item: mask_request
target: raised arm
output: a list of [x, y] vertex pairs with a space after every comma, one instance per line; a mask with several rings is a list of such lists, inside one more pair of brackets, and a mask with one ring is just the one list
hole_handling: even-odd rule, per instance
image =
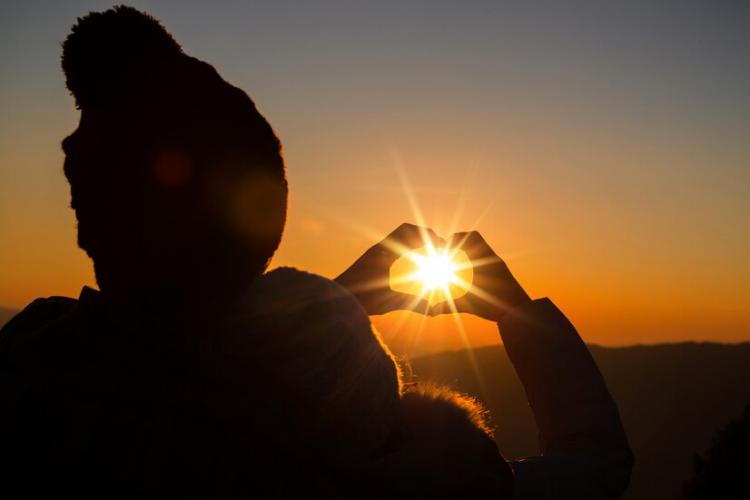
[[[473, 290], [455, 302], [458, 311], [476, 314], [498, 323], [502, 339], [509, 357], [524, 387], [539, 430], [540, 438], [540, 456], [512, 462], [516, 478], [515, 498], [526, 500], [559, 498], [594, 499], [617, 499], [624, 493], [629, 481], [633, 458], [616, 406], [592, 357], [573, 326], [549, 299], [531, 300], [509, 271], [508, 267], [491, 249], [477, 232], [455, 235], [450, 245], [462, 248], [474, 264]], [[451, 309], [439, 304], [432, 309], [433, 315], [447, 312]]]
[[540, 456], [516, 461], [512, 464], [516, 475], [517, 498], [530, 499], [559, 498], [560, 492], [565, 491], [565, 498], [592, 499], [618, 499], [628, 486], [633, 458], [616, 406], [592, 357], [573, 326], [549, 299], [540, 299], [527, 303], [508, 312], [499, 322], [501, 335], [507, 352], [524, 387], [540, 433]]
[[497, 323], [507, 352], [525, 389], [540, 435], [540, 455], [511, 462], [515, 475], [514, 498], [525, 500], [568, 499], [586, 500], [619, 498], [627, 487], [633, 462], [633, 457], [614, 402], [594, 361], [572, 324], [549, 299], [531, 300], [507, 267], [477, 232], [455, 234], [448, 244], [452, 248], [459, 248], [466, 252], [475, 271], [470, 291], [450, 304], [444, 303], [428, 307], [424, 300], [390, 290], [388, 279], [390, 266], [406, 250], [422, 246], [428, 238], [438, 245], [445, 243], [428, 229], [404, 223], [382, 242], [372, 247], [336, 280], [356, 296], [370, 315], [401, 309], [425, 311], [432, 315], [460, 312], [474, 314]]

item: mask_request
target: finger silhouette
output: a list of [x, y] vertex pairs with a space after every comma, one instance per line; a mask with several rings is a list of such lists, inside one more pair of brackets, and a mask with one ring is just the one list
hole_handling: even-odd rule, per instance
[[436, 247], [442, 247], [446, 242], [441, 238], [430, 228], [423, 227], [408, 223], [403, 223], [385, 238], [383, 244], [393, 255], [400, 256], [404, 251], [423, 247], [429, 243]]
[[492, 249], [479, 232], [474, 231], [469, 232], [455, 233], [450, 237], [450, 248], [458, 248], [465, 252], [470, 261], [473, 261], [485, 258], [489, 256], [497, 256]]
[[487, 294], [480, 293], [477, 287], [477, 282], [482, 282], [482, 275], [478, 268], [491, 262], [502, 262], [479, 232], [475, 231], [455, 233], [449, 239], [450, 248], [459, 249], [466, 253], [470, 263], [474, 268], [474, 276], [470, 287], [466, 294], [455, 299], [450, 299], [431, 306], [429, 314], [433, 316], [457, 313], [469, 313], [473, 315], [476, 311], [477, 301]]
[[468, 295], [464, 295], [458, 298], [446, 300], [433, 305], [429, 309], [429, 316], [435, 316], [447, 314], [462, 313], [473, 313], [472, 299]]
[[398, 292], [393, 292], [389, 298], [386, 305], [389, 310], [402, 310], [418, 312], [425, 314], [429, 313], [430, 309], [429, 302], [417, 296]]

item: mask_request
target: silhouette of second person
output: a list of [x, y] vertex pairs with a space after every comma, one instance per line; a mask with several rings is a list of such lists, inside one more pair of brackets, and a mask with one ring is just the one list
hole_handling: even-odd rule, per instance
[[[405, 224], [361, 257], [335, 281], [291, 269], [264, 272], [281, 239], [286, 217], [287, 187], [280, 141], [246, 93], [224, 81], [210, 65], [184, 53], [172, 36], [152, 17], [125, 6], [80, 18], [63, 45], [63, 71], [81, 114], [79, 127], [63, 141], [64, 167], [78, 224], [78, 244], [93, 260], [99, 291], [84, 287], [78, 299], [54, 297], [34, 301], [0, 330], [0, 464], [4, 473], [3, 498], [73, 494], [80, 498], [233, 498], [237, 497], [404, 498], [436, 497], [517, 498], [618, 498], [628, 485], [632, 456], [615, 405], [591, 357], [572, 325], [549, 300], [531, 300], [478, 233], [456, 234], [451, 239], [477, 264], [473, 282], [490, 296], [468, 295], [457, 303], [460, 310], [497, 322], [506, 348], [526, 391], [541, 434], [541, 456], [508, 462], [499, 453], [476, 403], [447, 389], [426, 385], [404, 387], [396, 364], [367, 318], [405, 306], [405, 299], [385, 286], [378, 287], [396, 257], [391, 242], [414, 247], [426, 235], [444, 244], [436, 234]], [[441, 304], [426, 313], [448, 313]]]

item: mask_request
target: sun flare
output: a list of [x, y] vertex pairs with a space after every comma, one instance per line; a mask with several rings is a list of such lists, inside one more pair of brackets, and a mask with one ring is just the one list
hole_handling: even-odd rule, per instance
[[414, 255], [413, 257], [417, 267], [413, 277], [421, 283], [423, 288], [422, 293], [428, 293], [437, 289], [442, 289], [457, 282], [456, 270], [458, 270], [458, 266], [447, 252], [439, 253], [435, 252], [426, 256]]
[[415, 295], [426, 300], [432, 304], [446, 300], [454, 299], [465, 294], [468, 290], [472, 281], [473, 269], [463, 251], [448, 248], [440, 249], [427, 245], [420, 249], [406, 252], [394, 264], [391, 271], [391, 287], [395, 290]]

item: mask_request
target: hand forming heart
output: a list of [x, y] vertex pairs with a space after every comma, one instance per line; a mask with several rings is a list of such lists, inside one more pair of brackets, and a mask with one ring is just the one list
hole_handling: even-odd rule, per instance
[[406, 252], [421, 248], [429, 241], [435, 246], [443, 246], [445, 242], [430, 229], [420, 227], [412, 224], [404, 223], [388, 235], [384, 240], [370, 248], [335, 280], [356, 296], [369, 315], [376, 315], [398, 310], [410, 310], [428, 314], [429, 310], [429, 303], [420, 297], [393, 290], [390, 285], [390, 269], [394, 262]]
[[[370, 315], [384, 314], [396, 310], [409, 310], [432, 316], [460, 312], [474, 314], [489, 320], [498, 321], [510, 308], [531, 300], [501, 258], [497, 256], [478, 232], [455, 233], [447, 243], [430, 229], [404, 223], [379, 243], [369, 249], [335, 280], [354, 294]], [[390, 283], [390, 267], [405, 253], [423, 247], [429, 243], [436, 248], [457, 248], [465, 252], [473, 267], [473, 279], [466, 295], [430, 306], [426, 300], [419, 296], [392, 290]]]

